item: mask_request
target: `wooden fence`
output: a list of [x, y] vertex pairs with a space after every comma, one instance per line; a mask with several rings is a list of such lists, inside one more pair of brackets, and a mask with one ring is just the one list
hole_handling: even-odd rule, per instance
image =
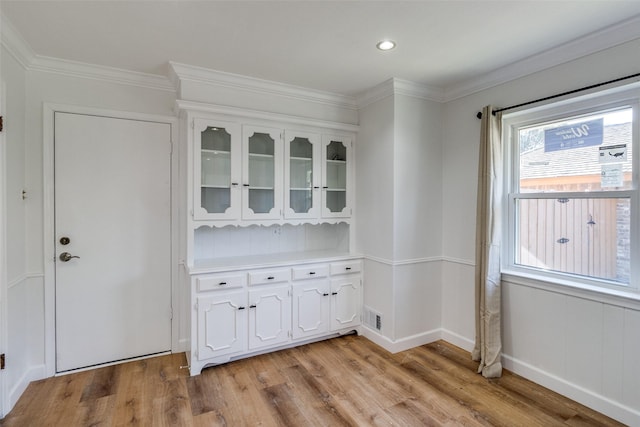
[[519, 239], [518, 264], [564, 272], [615, 280], [621, 280], [618, 265], [618, 204], [620, 199], [519, 199]]

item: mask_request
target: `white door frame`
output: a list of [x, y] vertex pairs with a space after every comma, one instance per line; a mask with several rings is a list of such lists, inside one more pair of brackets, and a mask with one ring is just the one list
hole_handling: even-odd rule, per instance
[[178, 286], [178, 262], [179, 222], [178, 207], [179, 196], [178, 177], [179, 151], [176, 146], [178, 139], [178, 119], [173, 116], [168, 116], [128, 112], [62, 104], [43, 103], [43, 227], [44, 277], [45, 365], [45, 373], [48, 377], [56, 375], [55, 286], [55, 236], [54, 149], [54, 114], [57, 112], [99, 116], [120, 119], [140, 120], [161, 123], [170, 125], [172, 146], [171, 161], [171, 289], [172, 306], [174, 313], [171, 324], [171, 335], [172, 351], [179, 349], [179, 322], [177, 318], [175, 308], [179, 306], [180, 297]]
[[[6, 183], [6, 130], [0, 131], [0, 182], [3, 183], [0, 187], [0, 220], [0, 353], [7, 353], [8, 335], [7, 290], [6, 233], [6, 186], [3, 184]], [[8, 388], [5, 371], [0, 372], [0, 417], [4, 417], [10, 407]], [[4, 81], [0, 81], [0, 116], [4, 117], [6, 110], [6, 85]]]

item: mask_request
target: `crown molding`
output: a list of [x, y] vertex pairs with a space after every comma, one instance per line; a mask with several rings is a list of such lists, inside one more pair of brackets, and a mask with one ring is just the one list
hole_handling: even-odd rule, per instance
[[348, 132], [358, 132], [359, 126], [354, 124], [328, 121], [279, 113], [275, 113], [223, 105], [216, 105], [202, 102], [181, 100], [176, 100], [176, 110], [210, 114], [226, 115], [245, 118], [262, 120], [275, 121], [296, 125], [310, 126]]
[[352, 110], [357, 110], [357, 105], [354, 97], [311, 89], [242, 75], [213, 70], [201, 67], [183, 64], [169, 61], [170, 79], [177, 88], [182, 81], [188, 81], [232, 89], [277, 96], [332, 106]]
[[33, 50], [8, 19], [1, 15], [0, 20], [1, 29], [0, 36], [2, 45], [17, 61], [26, 71], [36, 71], [52, 73], [75, 77], [85, 78], [154, 89], [175, 92], [175, 88], [166, 76], [156, 75], [109, 67], [38, 55]]
[[361, 93], [357, 97], [357, 103], [359, 108], [363, 108], [373, 103], [393, 95], [404, 95], [437, 102], [444, 102], [444, 93], [442, 89], [435, 87], [420, 84], [406, 80], [395, 78], [391, 78]]
[[640, 14], [620, 23], [548, 50], [495, 70], [477, 78], [473, 78], [444, 89], [443, 103], [457, 99], [545, 70], [598, 52], [640, 38]]
[[176, 89], [170, 80], [165, 76], [138, 72], [112, 67], [103, 66], [56, 58], [36, 55], [28, 69], [31, 71], [38, 71], [59, 74], [67, 76], [91, 79], [127, 85], [171, 92], [175, 92]]
[[4, 15], [0, 13], [0, 40], [1, 44], [9, 54], [11, 54], [26, 71], [35, 57], [35, 54], [31, 48], [21, 35]]

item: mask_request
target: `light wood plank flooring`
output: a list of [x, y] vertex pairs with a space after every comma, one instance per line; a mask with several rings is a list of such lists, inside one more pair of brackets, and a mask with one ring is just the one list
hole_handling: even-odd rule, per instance
[[185, 362], [184, 354], [164, 356], [33, 382], [1, 425], [8, 426], [111, 426], [128, 425], [166, 426], [539, 426], [615, 426], [620, 424], [596, 412], [509, 372], [499, 379], [487, 380], [475, 372], [477, 364], [471, 361], [468, 352], [441, 341], [392, 355], [363, 337], [346, 336], [205, 369], [201, 375], [190, 377], [186, 369], [179, 369]]

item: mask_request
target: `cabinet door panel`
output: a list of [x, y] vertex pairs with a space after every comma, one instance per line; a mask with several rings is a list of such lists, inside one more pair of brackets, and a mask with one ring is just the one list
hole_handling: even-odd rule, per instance
[[250, 291], [249, 296], [249, 349], [256, 349], [286, 343], [289, 339], [289, 334], [291, 327], [291, 304], [290, 289], [288, 285], [284, 286]]
[[229, 122], [200, 119], [194, 119], [193, 125], [194, 141], [193, 147], [194, 153], [194, 191], [193, 195], [194, 209], [194, 219], [198, 220], [217, 219], [238, 219], [240, 211], [240, 192], [239, 185], [240, 179], [241, 149], [240, 128], [238, 124]]
[[282, 202], [282, 140], [280, 130], [272, 128], [264, 128], [249, 126], [243, 126], [243, 172], [242, 195], [242, 219], [277, 219], [281, 218]]
[[285, 154], [284, 169], [285, 176], [284, 205], [284, 217], [288, 219], [314, 219], [320, 217], [320, 184], [321, 180], [320, 173], [321, 166], [320, 153], [320, 138], [319, 134], [287, 130], [285, 134], [285, 140], [284, 150]]
[[329, 304], [330, 296], [329, 292], [330, 284], [327, 278], [320, 280], [308, 280], [301, 283], [294, 283], [292, 290], [293, 296], [293, 327], [292, 334], [294, 339], [318, 335], [328, 332], [329, 328]]
[[360, 325], [361, 296], [360, 275], [353, 275], [331, 281], [331, 330], [337, 330]]
[[244, 351], [246, 347], [247, 314], [246, 305], [246, 292], [241, 291], [217, 295], [210, 297], [198, 297], [198, 324], [198, 360], [226, 355]]
[[352, 205], [352, 177], [351, 170], [353, 162], [352, 155], [352, 145], [351, 138], [327, 136], [323, 136], [322, 153], [322, 217], [350, 217]]

